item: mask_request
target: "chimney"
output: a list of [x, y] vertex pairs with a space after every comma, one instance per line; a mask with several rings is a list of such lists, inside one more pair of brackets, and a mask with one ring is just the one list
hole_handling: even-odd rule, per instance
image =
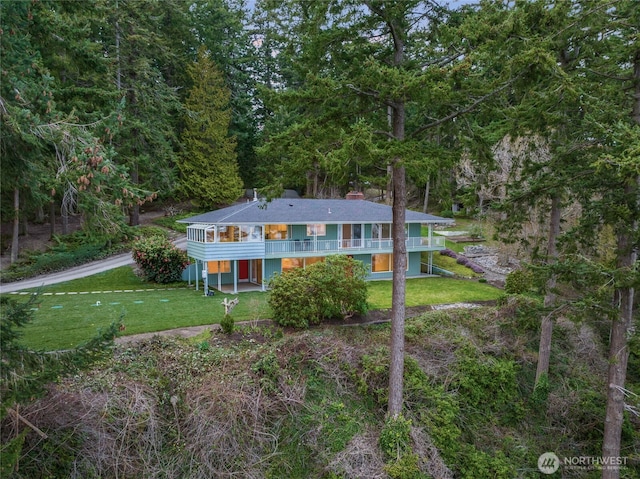
[[359, 191], [352, 191], [348, 193], [347, 192], [346, 199], [349, 200], [364, 200], [365, 198], [364, 193]]

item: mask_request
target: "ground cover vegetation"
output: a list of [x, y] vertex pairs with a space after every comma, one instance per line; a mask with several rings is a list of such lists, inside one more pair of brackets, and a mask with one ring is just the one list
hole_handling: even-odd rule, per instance
[[[640, 198], [640, 56], [637, 45], [640, 10], [635, 0], [599, 0], [491, 2], [446, 6], [427, 0], [351, 0], [255, 2], [250, 10], [232, 0], [107, 1], [75, 2], [49, 0], [38, 2], [0, 2], [0, 44], [4, 56], [0, 92], [0, 214], [12, 262], [17, 262], [21, 238], [30, 221], [49, 221], [52, 235], [68, 233], [70, 219], [80, 217], [87, 244], [114, 245], [139, 221], [140, 207], [151, 201], [176, 202], [191, 180], [178, 172], [183, 152], [209, 152], [212, 171], [228, 171], [229, 191], [236, 191], [239, 183], [228, 146], [236, 142], [237, 173], [248, 188], [258, 187], [275, 196], [284, 188], [295, 188], [308, 197], [341, 197], [349, 190], [377, 191], [376, 198], [394, 205], [394, 270], [389, 378], [388, 439], [404, 435], [408, 413], [403, 406], [405, 296], [410, 285], [405, 279], [403, 214], [407, 205], [453, 216], [462, 203], [467, 214], [487, 215], [501, 244], [509, 243], [534, 278], [526, 293], [542, 295], [537, 366], [533, 381], [538, 392], [559, 386], [552, 370], [557, 324], [577, 316], [587, 328], [604, 321], [610, 328], [607, 378], [598, 391], [607, 393], [601, 455], [610, 459], [622, 456], [622, 433], [634, 410], [629, 408], [631, 352], [636, 340]], [[211, 92], [198, 90], [207, 80], [196, 75], [211, 60], [224, 79], [209, 82]], [[217, 121], [200, 125], [220, 147], [220, 155], [190, 128], [207, 117]], [[216, 111], [202, 110], [194, 98], [222, 99]], [[385, 439], [386, 455], [405, 448]], [[527, 290], [526, 275], [509, 285], [519, 290]], [[409, 454], [394, 470], [412, 466], [416, 459]], [[203, 194], [199, 206], [209, 209], [217, 206]], [[603, 479], [618, 479], [620, 471], [604, 470]]]
[[[232, 474], [248, 477], [332, 478], [538, 478], [537, 459], [542, 452], [555, 451], [560, 457], [597, 456], [601, 448], [604, 411], [608, 332], [606, 321], [588, 325], [566, 317], [554, 329], [553, 364], [545, 391], [532, 389], [540, 324], [534, 300], [525, 296], [509, 296], [497, 307], [429, 312], [406, 321], [406, 338], [404, 414], [393, 421], [386, 417], [390, 325], [320, 328], [299, 332], [270, 328], [241, 327], [232, 338], [222, 333], [209, 333], [190, 340], [157, 337], [132, 345], [118, 347], [97, 365], [50, 386], [46, 396], [21, 408], [21, 415], [48, 435], [47, 439], [5, 416], [2, 431], [4, 438], [24, 434], [18, 470], [8, 477], [219, 477]], [[626, 418], [622, 435], [625, 456], [632, 458], [640, 446], [637, 418]], [[629, 373], [630, 388], [640, 384], [640, 359], [636, 351], [631, 357]], [[599, 477], [600, 471], [566, 470], [549, 477]], [[635, 462], [622, 470], [622, 478], [638, 478]]]

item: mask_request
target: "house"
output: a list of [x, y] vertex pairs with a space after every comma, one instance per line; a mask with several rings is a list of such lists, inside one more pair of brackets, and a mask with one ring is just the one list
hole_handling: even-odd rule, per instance
[[[270, 202], [250, 201], [180, 220], [187, 225], [187, 253], [193, 262], [184, 274], [184, 279], [195, 279], [197, 289], [199, 278], [204, 282], [205, 292], [211, 286], [220, 290], [230, 288], [236, 294], [239, 284], [248, 283], [265, 290], [269, 279], [274, 275], [294, 268], [307, 266], [333, 254], [346, 254], [370, 267], [368, 279], [390, 279], [392, 275], [392, 207], [367, 201], [356, 195], [351, 195], [354, 199], [314, 199], [280, 198]], [[453, 222], [449, 219], [406, 210], [406, 245], [408, 257], [407, 277], [422, 275], [421, 253], [429, 252], [425, 272], [431, 273], [433, 252], [444, 249], [444, 237], [433, 235], [433, 225]], [[423, 225], [428, 228], [426, 237], [422, 232]]]

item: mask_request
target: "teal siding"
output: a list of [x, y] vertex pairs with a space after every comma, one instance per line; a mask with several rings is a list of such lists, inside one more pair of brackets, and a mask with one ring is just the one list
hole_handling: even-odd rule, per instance
[[291, 228], [291, 238], [288, 239], [290, 239], [297, 240], [295, 239], [302, 240], [306, 238], [307, 238], [306, 233], [306, 225], [292, 225]]
[[187, 266], [183, 271], [182, 276], [182, 280], [185, 281], [195, 281], [196, 274], [195, 269], [195, 264], [192, 263]]
[[368, 273], [368, 277], [371, 276], [371, 255], [369, 254], [357, 254], [359, 255], [354, 255], [352, 256], [354, 260], [360, 261], [364, 264], [367, 269]]
[[337, 240], [338, 238], [338, 232], [341, 225], [334, 224], [330, 224], [326, 226], [326, 236], [321, 239], [332, 240]]
[[281, 259], [276, 258], [274, 259], [267, 259], [263, 261], [263, 267], [265, 279], [265, 282], [268, 282], [272, 275], [281, 273]]
[[421, 235], [421, 229], [422, 225], [420, 224], [415, 224], [411, 223], [413, 224], [409, 224], [408, 236], [411, 237], [420, 237]]
[[407, 272], [407, 276], [415, 276], [420, 275], [421, 271], [421, 252], [410, 252], [408, 256], [409, 267]]
[[[233, 263], [232, 265], [232, 272], [228, 273], [221, 273], [221, 284], [224, 285], [233, 284], [234, 280], [233, 271]], [[218, 283], [218, 273], [208, 274], [208, 281], [210, 287], [217, 287]]]

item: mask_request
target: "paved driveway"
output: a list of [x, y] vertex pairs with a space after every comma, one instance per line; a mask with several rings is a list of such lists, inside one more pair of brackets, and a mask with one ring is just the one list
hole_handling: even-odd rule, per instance
[[[127, 252], [107, 258], [89, 263], [62, 271], [10, 283], [0, 284], [0, 293], [8, 293], [68, 281], [88, 276], [126, 265], [134, 264], [131, 253]], [[182, 249], [186, 249], [186, 237], [182, 237], [174, 241], [175, 245]]]

